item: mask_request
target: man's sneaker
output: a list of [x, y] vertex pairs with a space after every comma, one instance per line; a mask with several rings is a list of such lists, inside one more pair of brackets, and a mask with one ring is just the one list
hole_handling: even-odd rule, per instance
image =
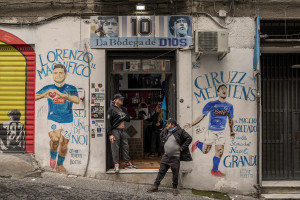
[[218, 170], [216, 173], [214, 170], [211, 170], [211, 174], [214, 176], [219, 177], [224, 177], [225, 175], [225, 174]]
[[136, 166], [135, 166], [130, 162], [126, 163], [125, 164], [125, 169], [136, 169]]
[[50, 167], [53, 169], [55, 169], [56, 164], [56, 160], [53, 160], [50, 156]]
[[173, 195], [176, 196], [180, 193], [179, 192], [177, 188], [173, 188]]
[[114, 164], [114, 169], [115, 173], [119, 173], [119, 164]]
[[150, 186], [152, 187], [148, 189], [147, 192], [149, 192], [149, 193], [158, 191], [158, 187], [154, 185], [152, 186]]

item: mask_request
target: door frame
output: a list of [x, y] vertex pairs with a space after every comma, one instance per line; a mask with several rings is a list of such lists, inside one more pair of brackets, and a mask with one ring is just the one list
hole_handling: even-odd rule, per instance
[[[114, 94], [111, 90], [111, 77], [112, 71], [113, 59], [170, 59], [170, 68], [171, 72], [166, 74], [171, 74], [171, 86], [172, 90], [169, 90], [169, 95], [172, 95], [172, 98], [168, 99], [167, 100], [168, 111], [167, 116], [171, 116], [176, 119], [177, 117], [177, 106], [176, 102], [177, 96], [176, 85], [177, 79], [176, 62], [177, 58], [176, 49], [120, 49], [115, 50], [106, 50], [106, 89], [105, 87], [106, 93], [106, 113], [110, 105], [111, 100]], [[111, 148], [109, 140], [107, 134], [106, 136], [106, 170], [109, 170], [113, 164], [112, 159]], [[134, 73], [139, 73], [138, 71]], [[107, 116], [107, 112], [106, 114], [105, 118]], [[159, 73], [154, 72], [157, 74]], [[106, 122], [107, 124], [107, 119]]]

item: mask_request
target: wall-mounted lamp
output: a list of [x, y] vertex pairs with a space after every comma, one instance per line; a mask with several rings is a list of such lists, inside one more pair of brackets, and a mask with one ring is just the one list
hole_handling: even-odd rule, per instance
[[292, 68], [298, 68], [299, 69], [300, 68], [300, 64], [296, 64], [289, 67]]
[[144, 11], [145, 9], [145, 5], [140, 3], [139, 2], [136, 6], [136, 10], [139, 11]]

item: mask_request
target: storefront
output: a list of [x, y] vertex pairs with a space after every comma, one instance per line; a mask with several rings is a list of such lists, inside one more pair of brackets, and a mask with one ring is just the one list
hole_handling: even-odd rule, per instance
[[[173, 16], [91, 16], [89, 20], [75, 17], [64, 17], [39, 26], [35, 29], [28, 28], [16, 29], [9, 27], [0, 28], [21, 38], [27, 43], [35, 47], [36, 57], [36, 96], [46, 87], [57, 82], [53, 68], [55, 64], [63, 64], [66, 68], [64, 83], [74, 89], [67, 95], [76, 96], [67, 108], [72, 111], [72, 128], [70, 134], [66, 132], [60, 136], [66, 138], [67, 150], [62, 156], [58, 146], [57, 155], [49, 143], [53, 139], [47, 132], [56, 130], [61, 124], [50, 126], [48, 117], [54, 111], [49, 109], [49, 102], [66, 103], [63, 99], [56, 100], [58, 93], [52, 91], [46, 98], [35, 99], [35, 157], [43, 169], [57, 171], [55, 165], [51, 165], [51, 161], [59, 158], [68, 174], [134, 182], [153, 183], [159, 165], [158, 148], [154, 149], [154, 157], [149, 157], [151, 142], [147, 128], [153, 123], [143, 117], [149, 118], [155, 111], [156, 105], [162, 105], [165, 118], [174, 117], [180, 126], [193, 122], [201, 115], [206, 104], [219, 98], [217, 88], [224, 83], [227, 87], [227, 100], [233, 107], [233, 129], [236, 134], [234, 141], [230, 137], [230, 127], [226, 120], [224, 152], [220, 159], [219, 168], [226, 176], [218, 177], [211, 174], [215, 149], [214, 145], [209, 153], [203, 154], [199, 148], [192, 153], [193, 162], [182, 162], [181, 168], [189, 173], [182, 175], [182, 183], [184, 187], [199, 189], [249, 194], [257, 192], [253, 185], [257, 184], [257, 107], [256, 82], [254, 82], [252, 65], [255, 22], [253, 18], [247, 17], [236, 18], [228, 29], [220, 29], [219, 25], [209, 17]], [[134, 172], [121, 171], [118, 177], [110, 173], [112, 168], [110, 146], [106, 133], [106, 114], [113, 96], [117, 91], [126, 97], [125, 103], [132, 120], [125, 126], [129, 136], [131, 157], [139, 169]], [[230, 52], [226, 51], [227, 55], [223, 52], [218, 61], [219, 52], [202, 54], [193, 45], [196, 40], [201, 47], [201, 42], [207, 35], [214, 38], [220, 36], [228, 38], [222, 46], [230, 47]], [[186, 131], [194, 138], [192, 144], [198, 141], [204, 141], [210, 122], [210, 117], [206, 116], [200, 123]], [[200, 38], [192, 37], [195, 30]], [[224, 116], [229, 113], [215, 111]], [[218, 40], [214, 40], [211, 44], [216, 45]], [[165, 186], [172, 183], [164, 182]]]

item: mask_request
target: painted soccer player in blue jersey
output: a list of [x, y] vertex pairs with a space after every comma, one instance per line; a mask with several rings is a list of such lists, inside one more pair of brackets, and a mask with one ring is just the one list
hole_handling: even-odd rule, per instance
[[215, 143], [215, 155], [213, 158], [213, 169], [211, 170], [211, 174], [218, 177], [222, 177], [226, 175], [219, 170], [219, 164], [224, 151], [225, 139], [225, 128], [227, 121], [227, 117], [229, 120], [230, 136], [233, 140], [235, 138], [235, 134], [233, 131], [233, 111], [234, 113], [233, 105], [227, 102], [226, 103], [227, 91], [227, 86], [223, 84], [217, 88], [218, 100], [212, 101], [207, 103], [203, 108], [202, 115], [197, 118], [192, 124], [187, 124], [183, 127], [186, 129], [190, 128], [195, 125], [199, 123], [205, 116], [210, 115], [209, 119], [209, 123], [208, 130], [205, 136], [204, 142], [196, 141], [192, 146], [192, 152], [199, 148], [206, 155], [211, 149], [213, 143]]
[[61, 64], [56, 64], [53, 68], [53, 74], [54, 84], [44, 86], [42, 89], [37, 92], [35, 96], [35, 100], [39, 100], [44, 98], [48, 98], [48, 134], [50, 138], [50, 167], [54, 169], [55, 168], [57, 172], [67, 172], [63, 165], [67, 151], [68, 144], [71, 134], [72, 130], [73, 118], [73, 113], [72, 109], [73, 103], [79, 104], [79, 100], [76, 86], [65, 84], [65, 80], [67, 76], [67, 71], [65, 66]]

